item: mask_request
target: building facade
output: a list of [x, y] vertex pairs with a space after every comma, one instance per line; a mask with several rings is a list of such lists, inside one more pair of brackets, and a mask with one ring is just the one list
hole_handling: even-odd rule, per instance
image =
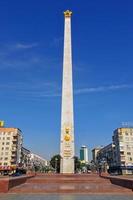
[[[97, 160], [98, 166], [99, 164], [103, 165], [106, 163], [109, 167], [111, 172], [116, 172], [124, 174], [133, 174], [133, 128], [127, 127], [123, 127], [121, 128], [117, 128], [113, 133], [113, 138], [112, 136], [113, 141], [112, 143], [104, 147], [97, 152], [97, 157], [92, 158], [95, 160]], [[93, 151], [94, 153], [94, 150]]]
[[94, 163], [97, 163], [97, 156], [98, 152], [104, 147], [100, 146], [102, 147], [96, 147], [93, 149], [92, 150], [92, 159]]
[[133, 128], [125, 127], [126, 128], [122, 127], [123, 128], [118, 128], [114, 131], [113, 136], [113, 142], [115, 146], [114, 155], [114, 166], [120, 167], [123, 171], [125, 173], [130, 173], [130, 171], [133, 171]]
[[115, 145], [111, 143], [111, 144], [108, 145], [100, 149], [97, 153], [97, 157], [96, 160], [97, 158], [97, 163], [103, 167], [105, 172], [106, 171], [108, 170], [106, 169], [110, 169], [109, 168], [114, 166], [114, 153]]
[[27, 148], [22, 147], [21, 154], [21, 162], [22, 168], [26, 169], [26, 170], [30, 169], [31, 165], [30, 158], [31, 158], [31, 154], [30, 150], [26, 149]]
[[32, 153], [30, 155], [30, 161], [31, 167], [35, 169], [37, 167], [38, 169], [38, 166], [41, 170], [42, 167], [48, 166], [48, 161], [40, 156], [36, 154]]
[[80, 150], [80, 159], [82, 163], [88, 163], [88, 148], [86, 146], [82, 146]]
[[22, 133], [20, 129], [16, 128], [10, 128], [0, 127], [0, 170], [10, 170], [15, 169], [20, 166], [21, 160], [21, 151], [23, 139], [22, 137]]

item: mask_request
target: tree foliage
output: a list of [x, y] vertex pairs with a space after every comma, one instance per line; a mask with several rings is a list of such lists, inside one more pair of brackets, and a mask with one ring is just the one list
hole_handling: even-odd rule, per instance
[[60, 163], [61, 157], [58, 153], [57, 155], [54, 155], [51, 159], [50, 161], [50, 165], [54, 168], [57, 173], [61, 172], [60, 171]]
[[75, 170], [75, 172], [79, 170], [81, 167], [81, 163], [78, 157], [76, 155], [74, 158]]

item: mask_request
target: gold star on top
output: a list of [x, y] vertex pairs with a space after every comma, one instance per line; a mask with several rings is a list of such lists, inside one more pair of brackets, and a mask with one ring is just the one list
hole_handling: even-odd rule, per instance
[[72, 11], [67, 10], [64, 12], [64, 16], [67, 17], [71, 17], [72, 13]]

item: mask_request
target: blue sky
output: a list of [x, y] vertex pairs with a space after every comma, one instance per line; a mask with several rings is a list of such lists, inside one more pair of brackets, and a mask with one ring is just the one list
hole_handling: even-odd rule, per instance
[[33, 151], [47, 158], [54, 154], [59, 152], [61, 100], [62, 67], [63, 57], [63, 36], [64, 22], [63, 11], [69, 9], [73, 11], [72, 22], [73, 69], [74, 87], [75, 134], [76, 152], [77, 155], [81, 145], [87, 145], [90, 149], [98, 145], [105, 145], [111, 142], [112, 134], [113, 130], [121, 125], [122, 122], [133, 122], [133, 61], [132, 57], [133, 51], [133, 28], [132, 24], [133, 18], [133, 14], [132, 9], [133, 5], [133, 1], [117, 0], [87, 0], [83, 1], [79, 0], [27, 0], [20, 1], [14, 0], [1, 0], [0, 3], [0, 98], [0, 119], [5, 120], [7, 127], [19, 127], [23, 132], [25, 146]]

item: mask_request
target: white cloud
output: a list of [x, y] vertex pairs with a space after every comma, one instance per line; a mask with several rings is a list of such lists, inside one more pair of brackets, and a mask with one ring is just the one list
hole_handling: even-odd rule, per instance
[[122, 84], [120, 85], [114, 85], [104, 86], [92, 87], [88, 88], [90, 87], [86, 88], [76, 89], [74, 93], [77, 94], [85, 94], [95, 92], [102, 92], [111, 91], [123, 89], [129, 89], [133, 88], [133, 85], [131, 84]]
[[[61, 95], [61, 87], [58, 86], [58, 83], [54, 82], [44, 82], [37, 80], [32, 80], [34, 81], [19, 82], [6, 84], [2, 84], [0, 85], [1, 93], [5, 91], [6, 91], [6, 95], [9, 94], [9, 95], [14, 94], [16, 95], [14, 96], [20, 97], [24, 99], [38, 100], [42, 100], [45, 98], [49, 98], [60, 97]], [[113, 91], [125, 89], [132, 89], [133, 87], [133, 85], [131, 84], [123, 84], [119, 85], [115, 85], [103, 86], [86, 88], [78, 89], [74, 90], [74, 94], [77, 95], [87, 94], [92, 93]]]
[[[45, 98], [56, 97], [61, 96], [60, 88], [59, 88], [57, 83], [56, 82], [48, 81], [50, 82], [46, 81], [33, 80], [33, 81], [18, 82], [1, 84], [0, 85], [1, 94], [3, 95], [3, 94], [11, 97], [15, 95], [17, 97], [23, 99], [27, 99], [36, 100], [40, 99], [40, 100]], [[5, 92], [6, 90], [6, 94]]]
[[26, 44], [22, 43], [18, 43], [13, 46], [17, 49], [30, 49], [35, 47], [39, 45], [36, 43]]

